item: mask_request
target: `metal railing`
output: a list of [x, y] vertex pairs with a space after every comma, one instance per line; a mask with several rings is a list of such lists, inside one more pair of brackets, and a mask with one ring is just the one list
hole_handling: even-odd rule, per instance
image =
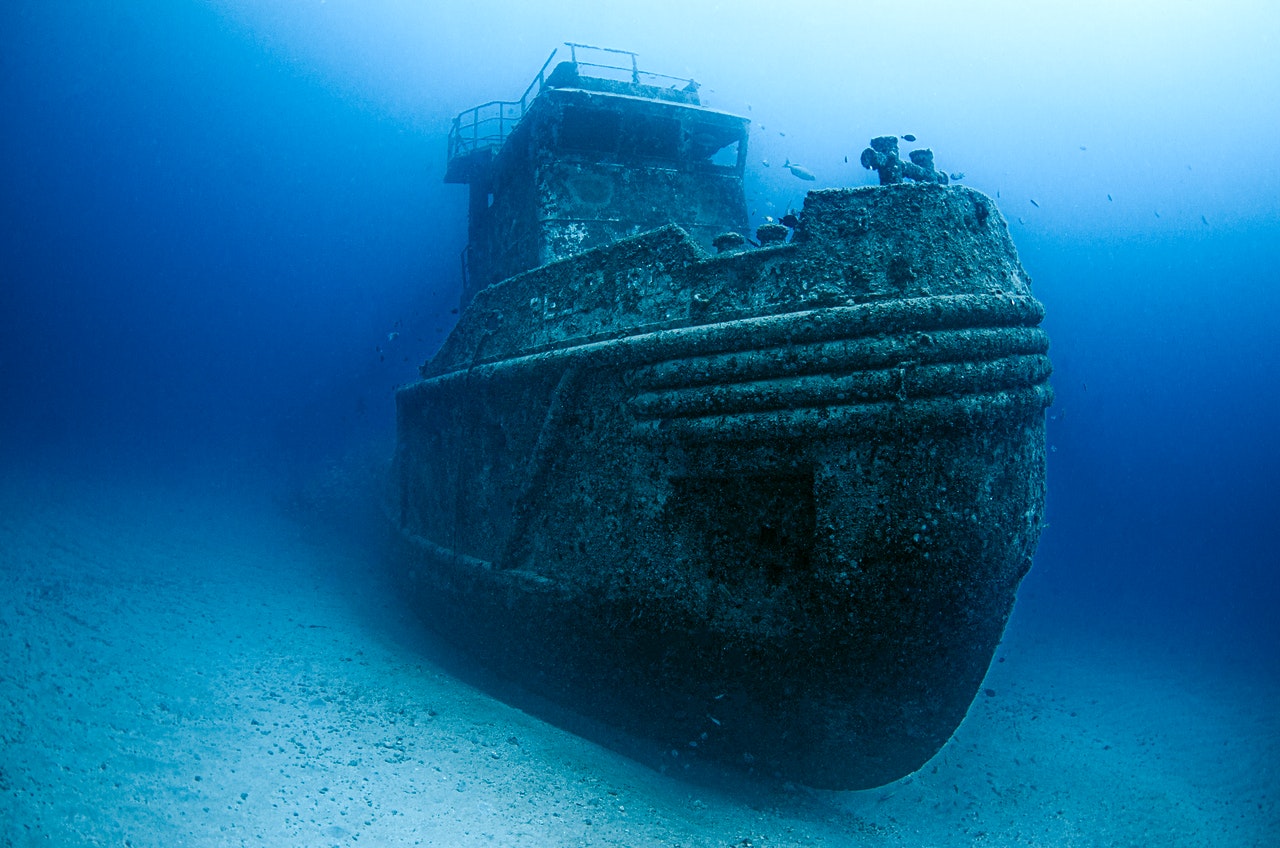
[[499, 147], [528, 109], [529, 105], [541, 90], [545, 82], [547, 70], [556, 55], [557, 50], [553, 50], [533, 80], [524, 91], [519, 100], [513, 101], [494, 100], [465, 111], [455, 117], [449, 134], [448, 155], [450, 160], [482, 148]]
[[[628, 51], [582, 44], [565, 42], [565, 46], [570, 49], [571, 61], [580, 68], [592, 68], [607, 72], [622, 72], [629, 75], [627, 81], [633, 84], [661, 84], [669, 81], [687, 86], [696, 84], [693, 80], [639, 69], [637, 60], [638, 54]], [[629, 66], [610, 64], [603, 61], [591, 62], [579, 59], [578, 50], [619, 55], [629, 57]], [[603, 78], [611, 78], [609, 73], [588, 75]]]
[[[483, 149], [500, 147], [507, 137], [527, 112], [530, 105], [546, 84], [547, 72], [559, 49], [553, 51], [517, 101], [494, 100], [466, 110], [455, 117], [449, 134], [448, 151], [449, 160]], [[585, 75], [605, 79], [614, 78], [613, 74], [624, 74], [627, 82], [638, 85], [643, 81], [649, 84], [662, 84], [668, 82], [696, 87], [694, 80], [640, 70], [635, 52], [568, 42], [564, 45], [570, 49], [570, 61], [579, 69], [588, 68], [596, 71]], [[579, 60], [579, 51], [592, 51], [629, 57], [628, 64], [613, 64], [600, 57], [600, 61], [592, 62]]]

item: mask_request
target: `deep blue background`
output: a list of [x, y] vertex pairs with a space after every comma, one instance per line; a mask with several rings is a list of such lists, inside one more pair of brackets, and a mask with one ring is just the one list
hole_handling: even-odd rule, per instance
[[[385, 443], [392, 431], [393, 392], [438, 345], [452, 323], [465, 225], [465, 195], [441, 182], [448, 119], [476, 99], [468, 92], [452, 98], [444, 80], [422, 81], [447, 108], [412, 120], [336, 89], [295, 59], [257, 43], [207, 5], [177, 1], [110, 10], [96, 4], [6, 3], [0, 66], [5, 131], [0, 134], [0, 461], [124, 468], [209, 462], [296, 472], [371, 443]], [[1214, 643], [1276, 667], [1280, 581], [1275, 540], [1280, 451], [1277, 445], [1277, 248], [1280, 219], [1274, 208], [1227, 226], [1032, 228], [1017, 222], [1033, 210], [1006, 191], [1000, 200], [1048, 315], [1058, 401], [1050, 411], [1050, 524], [1023, 596], [1045, 617], [1065, 625]], [[1092, 190], [1098, 205], [1079, 210], [1075, 224], [1108, 208], [1100, 198], [1125, 187], [1113, 180]], [[1007, 172], [1017, 164], [972, 162], [969, 171]], [[1230, 180], [1247, 178], [1225, 167], [1219, 184], [1229, 203]], [[505, 77], [487, 97], [514, 96]], [[518, 72], [531, 77], [541, 53]]]
[[2, 79], [7, 131], [0, 135], [3, 163], [3, 333], [4, 430], [9, 439], [80, 451], [88, 445], [119, 451], [322, 451], [387, 428], [392, 386], [413, 377], [412, 366], [447, 332], [466, 217], [434, 176], [444, 153], [444, 135], [423, 135], [337, 96], [227, 30], [211, 10], [171, 2], [130, 14], [96, 7], [34, 5], [8, 13]]

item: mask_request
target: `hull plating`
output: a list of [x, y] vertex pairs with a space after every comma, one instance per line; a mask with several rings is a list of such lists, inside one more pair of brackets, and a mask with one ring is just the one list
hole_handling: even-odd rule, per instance
[[1042, 316], [999, 214], [985, 196], [962, 187], [904, 185], [811, 194], [792, 244], [709, 258], [676, 228], [663, 229], [529, 272], [480, 293], [442, 350], [398, 396], [398, 526], [413, 583], [434, 622], [490, 664], [571, 707], [674, 749], [818, 786], [862, 789], [915, 771], [945, 743], [965, 714], [996, 648], [1039, 536], [1044, 498], [1044, 408], [1052, 401]]

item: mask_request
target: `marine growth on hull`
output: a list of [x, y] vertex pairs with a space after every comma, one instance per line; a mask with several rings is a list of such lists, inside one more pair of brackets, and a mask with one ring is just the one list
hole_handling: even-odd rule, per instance
[[398, 390], [394, 520], [409, 581], [428, 621], [480, 659], [538, 693], [668, 750], [819, 787], [864, 788], [890, 782], [918, 768], [947, 741], [978, 690], [1038, 541], [1044, 506], [1044, 410], [1052, 400], [1043, 316], [995, 203], [933, 169], [932, 154], [900, 161], [895, 143], [876, 138], [862, 158], [884, 185], [809, 193], [802, 211], [748, 239], [743, 188], [748, 121], [701, 106], [695, 82], [644, 74], [633, 54], [569, 45], [566, 61], [549, 60], [520, 100], [461, 113], [451, 134], [448, 179], [470, 185], [471, 225], [461, 319], [417, 381]]

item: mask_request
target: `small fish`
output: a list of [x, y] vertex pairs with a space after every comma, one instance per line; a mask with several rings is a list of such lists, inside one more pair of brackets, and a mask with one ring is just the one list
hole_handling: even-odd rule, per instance
[[1109, 192], [1106, 196], [1108, 201], [1113, 201], [1113, 197]]
[[1039, 208], [1040, 204], [1034, 199], [1030, 199], [1030, 203], [1037, 208]]
[[1209, 223], [1206, 216], [1202, 214], [1200, 218], [1203, 224], [1207, 226], [1209, 225]]
[[907, 142], [915, 142], [918, 138], [912, 134], [902, 134], [902, 139]]
[[1083, 145], [1080, 145], [1078, 150], [1085, 151], [1087, 150], [1087, 147]]
[[848, 162], [848, 155], [844, 156], [844, 163], [847, 164]]
[[788, 159], [784, 165], [795, 177], [808, 181], [816, 181], [816, 175], [806, 168], [800, 165], [792, 163]]
[[770, 163], [768, 159], [763, 159], [762, 158], [761, 163], [765, 168], [770, 167]]
[[1019, 215], [1018, 219], [1018, 223], [1024, 225], [1025, 223], [1024, 219], [1020, 216]]
[[953, 172], [949, 174], [950, 180], [954, 181], [958, 181], [963, 180], [966, 176], [964, 172]]
[[1160, 218], [1161, 217], [1159, 212], [1157, 211], [1159, 210], [1154, 210], [1154, 214], [1156, 218]]
[[387, 339], [389, 342], [394, 340], [399, 336], [399, 332], [394, 331], [389, 333], [388, 334]]

